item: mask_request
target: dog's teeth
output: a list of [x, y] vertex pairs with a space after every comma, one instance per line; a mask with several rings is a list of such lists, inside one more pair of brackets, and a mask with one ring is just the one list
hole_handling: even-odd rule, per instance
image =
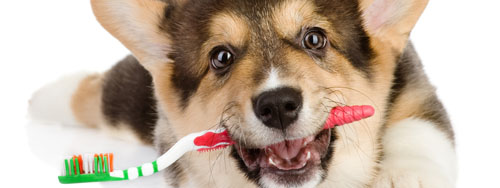
[[303, 163], [300, 168], [304, 167], [307, 163], [307, 161]]
[[269, 157], [269, 163], [274, 166], [276, 166], [276, 165], [272, 159], [272, 157]]
[[311, 154], [309, 150], [307, 154], [306, 160], [309, 160], [311, 158]]

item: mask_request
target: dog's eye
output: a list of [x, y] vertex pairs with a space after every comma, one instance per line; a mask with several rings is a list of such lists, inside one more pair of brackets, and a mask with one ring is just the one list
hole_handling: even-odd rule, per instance
[[323, 30], [316, 28], [312, 28], [314, 29], [309, 30], [304, 36], [302, 43], [303, 47], [307, 49], [316, 50], [323, 49], [326, 45], [327, 41], [326, 37], [322, 31]]
[[222, 70], [226, 68], [233, 63], [233, 54], [229, 51], [225, 49], [218, 49], [220, 50], [215, 50], [212, 54], [211, 61], [211, 67], [217, 70]]

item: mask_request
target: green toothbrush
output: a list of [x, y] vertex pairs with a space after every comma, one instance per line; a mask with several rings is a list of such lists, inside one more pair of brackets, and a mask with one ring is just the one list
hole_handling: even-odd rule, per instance
[[217, 149], [221, 149], [234, 144], [225, 129], [220, 129], [216, 130], [210, 130], [197, 133], [193, 133], [186, 136], [181, 139], [171, 148], [164, 154], [154, 161], [137, 167], [133, 167], [126, 170], [113, 170], [113, 154], [97, 154], [93, 155], [89, 154], [69, 157], [64, 160], [64, 169], [61, 176], [58, 177], [60, 183], [64, 184], [113, 181], [132, 180], [139, 177], [151, 175], [166, 168], [180, 158], [184, 153], [195, 150], [201, 152], [208, 151], [212, 151]]

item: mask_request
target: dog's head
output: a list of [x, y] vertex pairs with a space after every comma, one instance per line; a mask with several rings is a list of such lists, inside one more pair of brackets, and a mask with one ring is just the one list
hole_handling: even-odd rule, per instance
[[[232, 155], [239, 163], [239, 168], [252, 180], [265, 187], [288, 186], [314, 186], [324, 180], [335, 181], [356, 176], [358, 185], [368, 181], [374, 167], [376, 158], [376, 135], [381, 123], [390, 90], [396, 59], [406, 45], [408, 35], [426, 4], [426, 0], [361, 0], [278, 0], [274, 1], [258, 0], [184, 0], [170, 1], [138, 0], [92, 0], [95, 14], [104, 27], [127, 46], [152, 75], [161, 115], [166, 117], [174, 132], [180, 136], [193, 132], [221, 126], [226, 127], [236, 143]], [[378, 115], [359, 124], [343, 129], [321, 130], [330, 110], [334, 106], [366, 104], [376, 106]], [[349, 151], [354, 146], [356, 151]]]

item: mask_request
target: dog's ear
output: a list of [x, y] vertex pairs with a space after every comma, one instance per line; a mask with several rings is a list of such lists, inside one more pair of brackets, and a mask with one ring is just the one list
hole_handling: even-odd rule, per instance
[[406, 45], [410, 33], [428, 3], [428, 0], [360, 0], [360, 5], [362, 10], [365, 27], [368, 32], [372, 37], [376, 37], [389, 44], [394, 50], [402, 51]]
[[91, 0], [92, 8], [97, 19], [103, 27], [128, 48], [146, 69], [150, 69], [155, 63], [168, 62], [167, 54], [171, 43], [169, 37], [166, 32], [162, 30], [166, 15], [165, 13], [167, 6], [176, 6], [180, 0], [169, 1], [151, 0]]

